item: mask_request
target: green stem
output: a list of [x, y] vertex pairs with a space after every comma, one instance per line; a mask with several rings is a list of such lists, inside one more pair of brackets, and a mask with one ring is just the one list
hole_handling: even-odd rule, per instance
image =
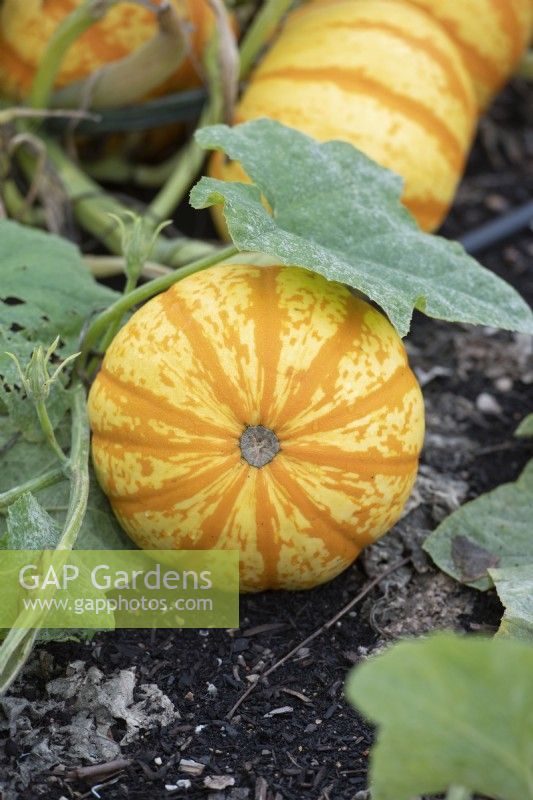
[[41, 208], [29, 207], [25, 199], [20, 192], [15, 182], [9, 179], [4, 179], [1, 183], [1, 193], [4, 204], [10, 217], [23, 224], [38, 227], [45, 225], [45, 216]]
[[69, 461], [60, 446], [56, 438], [52, 424], [44, 400], [39, 400], [35, 405], [40, 424], [46, 440], [49, 445], [60, 461], [64, 465]]
[[[110, 215], [122, 216], [126, 207], [104, 192], [100, 186], [88, 178], [64, 153], [58, 144], [50, 140], [42, 138], [45, 142], [48, 159], [55, 170], [65, 189], [72, 204], [74, 213], [78, 221], [83, 228], [94, 236], [112, 252], [120, 254], [121, 250], [121, 241], [118, 228]], [[35, 159], [25, 150], [20, 149], [17, 154], [20, 165], [30, 179], [35, 166]]]
[[85, 516], [89, 492], [89, 474], [90, 430], [87, 412], [86, 397], [83, 385], [79, 384], [73, 389], [72, 404], [72, 426], [69, 475], [71, 483], [69, 505], [62, 535], [57, 546], [58, 550], [72, 549], [74, 545]]
[[[122, 251], [120, 233], [110, 214], [121, 217], [128, 210], [126, 206], [105, 192], [97, 183], [92, 180], [73, 162], [69, 159], [57, 143], [43, 137], [46, 145], [48, 157], [63, 185], [72, 204], [75, 217], [83, 229], [88, 231], [111, 252], [120, 255]], [[176, 240], [171, 240], [160, 235], [154, 251], [155, 260], [172, 267], [180, 267], [201, 256], [216, 251], [217, 246], [182, 236]], [[21, 167], [31, 179], [35, 159], [22, 149], [17, 154]]]
[[167, 239], [161, 236], [156, 243], [153, 255], [157, 262], [175, 268], [184, 268], [191, 262], [215, 254], [223, 249], [220, 245], [198, 240], [190, 239], [183, 237], [179, 239]]
[[[171, 217], [193, 182], [201, 168], [206, 156], [205, 150], [197, 144], [193, 137], [189, 142], [183, 147], [178, 156], [171, 174], [149, 205], [148, 212], [157, 222], [161, 222]], [[198, 125], [198, 129], [218, 121], [212, 107], [208, 106], [201, 116]]]
[[33, 649], [39, 629], [12, 628], [4, 639], [0, 648], [0, 696], [6, 692], [13, 682], [28, 659]]
[[[231, 104], [237, 91], [237, 52], [234, 37], [231, 31], [226, 13], [224, 11], [222, 20], [218, 17], [214, 35], [205, 51], [203, 60], [209, 86], [209, 102], [202, 112], [196, 129], [224, 121], [227, 113], [232, 114], [232, 110], [227, 108], [228, 102], [224, 88], [230, 88]], [[205, 150], [199, 146], [193, 137], [182, 150], [179, 155], [173, 171], [149, 206], [149, 213], [159, 222], [172, 217], [177, 207], [194, 181], [206, 157]], [[231, 59], [230, 52], [234, 53], [235, 59]], [[234, 62], [235, 69], [230, 69]]]
[[176, 166], [180, 154], [175, 155], [158, 164], [138, 164], [130, 162], [119, 156], [109, 156], [98, 160], [85, 163], [84, 168], [89, 176], [95, 180], [116, 184], [130, 183], [147, 188], [160, 188], [163, 184], [172, 174]]
[[[83, 387], [79, 384], [73, 389], [71, 410], [72, 418], [72, 427], [69, 476], [71, 482], [69, 504], [62, 534], [57, 546], [57, 550], [69, 550], [73, 547], [85, 516], [89, 491], [89, 475], [88, 466], [90, 443], [90, 432], [86, 407], [86, 397]], [[0, 648], [0, 694], [4, 693], [14, 681], [26, 662], [32, 650], [38, 631], [38, 625], [46, 611], [36, 612], [23, 611], [17, 621], [22, 622], [23, 626], [15, 624], [9, 631]], [[28, 627], [28, 613], [34, 614], [32, 629]]]
[[0, 513], [4, 512], [7, 508], [23, 494], [30, 492], [35, 492], [47, 487], [54, 485], [62, 480], [66, 477], [64, 469], [60, 467], [56, 467], [49, 470], [36, 477], [29, 479], [28, 481], [0, 494]]
[[49, 104], [50, 96], [58, 73], [65, 56], [70, 47], [79, 37], [83, 33], [104, 16], [108, 9], [118, 1], [116, 0], [86, 0], [83, 4], [75, 9], [58, 25], [48, 43], [44, 53], [40, 60], [38, 69], [34, 79], [28, 100], [29, 106], [33, 108], [46, 108]]
[[[44, 220], [44, 215], [41, 209], [37, 210], [28, 206], [26, 199], [19, 190], [15, 182], [11, 177], [10, 162], [6, 152], [0, 149], [0, 196], [7, 212], [10, 217], [24, 224], [35, 225], [43, 224]], [[0, 126], [3, 124], [0, 118]]]
[[[125, 261], [123, 257], [119, 256], [102, 256], [86, 255], [83, 260], [90, 270], [93, 276], [98, 279], [103, 279], [125, 274]], [[147, 261], [144, 265], [141, 273], [141, 277], [148, 279], [159, 277], [170, 272], [171, 268], [152, 261]]]
[[267, 0], [259, 11], [244, 37], [240, 47], [240, 79], [244, 80], [250, 72], [259, 54], [274, 33], [280, 21], [292, 4], [293, 0]]
[[[101, 343], [100, 347], [103, 352], [105, 352], [119, 330], [122, 318], [121, 317], [116, 319], [112, 325], [110, 326]], [[123, 294], [124, 296], [129, 295], [135, 290], [138, 281], [130, 274], [127, 279]]]
[[84, 369], [91, 351], [99, 346], [108, 329], [123, 318], [124, 314], [136, 305], [145, 301], [157, 294], [170, 288], [173, 284], [186, 277], [228, 259], [237, 253], [238, 249], [234, 246], [229, 246], [203, 258], [197, 260], [182, 268], [140, 286], [128, 295], [124, 295], [95, 318], [89, 327], [82, 346], [81, 356], [79, 362], [81, 369]]

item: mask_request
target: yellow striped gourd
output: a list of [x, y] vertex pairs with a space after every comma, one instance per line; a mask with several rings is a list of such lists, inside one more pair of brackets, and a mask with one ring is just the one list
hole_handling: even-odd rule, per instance
[[[0, 5], [0, 95], [17, 100], [26, 98], [38, 66], [48, 43], [58, 26], [83, 0], [4, 0]], [[153, 10], [128, 2], [121, 2], [111, 8], [102, 19], [85, 31], [67, 53], [56, 82], [58, 88], [83, 79], [111, 62], [124, 58], [149, 40], [156, 33], [157, 23]], [[214, 25], [214, 14], [207, 0], [173, 0], [180, 15], [188, 20], [191, 32], [190, 43], [192, 58], [187, 59], [176, 73], [160, 90], [172, 91], [200, 84], [198, 62]], [[155, 6], [163, 0], [153, 0]]]
[[530, 38], [533, 21], [533, 0], [409, 0], [412, 4], [425, 11], [441, 24], [457, 47], [473, 82], [479, 108], [483, 110], [511, 76]]
[[[406, 182], [402, 201], [425, 230], [435, 230], [445, 218], [462, 175], [480, 108], [508, 77], [527, 40], [533, 7], [531, 0], [315, 0], [290, 13], [280, 33], [252, 75], [236, 110], [235, 123], [267, 116], [300, 130], [321, 141], [336, 139], [347, 140], [381, 164], [400, 174]], [[214, 155], [210, 165], [210, 175], [233, 180], [246, 178], [238, 165], [226, 163], [220, 153]], [[225, 229], [218, 210], [214, 211], [221, 232]]]
[[159, 549], [240, 549], [241, 590], [252, 591], [268, 588], [308, 588], [332, 578], [353, 562], [361, 549], [387, 531], [399, 517], [414, 482], [424, 429], [423, 400], [400, 338], [384, 316], [345, 287], [301, 268], [228, 263], [189, 276], [136, 311], [109, 348], [89, 396], [93, 460], [98, 479], [123, 527], [140, 547]]

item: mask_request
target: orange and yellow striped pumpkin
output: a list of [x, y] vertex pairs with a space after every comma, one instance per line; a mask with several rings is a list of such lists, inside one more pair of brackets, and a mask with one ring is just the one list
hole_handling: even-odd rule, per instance
[[[394, 0], [316, 0], [290, 14], [281, 33], [252, 75], [236, 110], [235, 123], [268, 116], [323, 141], [337, 139], [348, 141], [379, 163], [399, 173], [405, 180], [404, 202], [423, 228], [433, 230], [441, 223], [452, 201], [473, 135], [477, 113], [472, 83], [457, 49], [444, 30], [424, 12], [407, 3]], [[209, 171], [214, 176], [236, 178], [228, 172], [220, 155], [215, 155]]]
[[444, 28], [457, 47], [473, 82], [479, 108], [483, 110], [511, 76], [530, 38], [533, 21], [533, 0], [407, 0], [412, 4], [424, 10]]
[[[400, 174], [406, 180], [403, 201], [424, 230], [435, 230], [446, 216], [461, 177], [479, 112], [510, 76], [528, 40], [533, 16], [533, 0], [312, 0], [289, 15], [281, 33], [253, 73], [236, 111], [235, 123], [263, 117], [273, 118], [321, 140], [340, 139], [350, 142], [379, 163]], [[217, 152], [210, 161], [209, 174], [229, 180], [247, 180], [244, 171]], [[212, 212], [221, 236], [227, 236], [220, 210], [215, 207]]]
[[[0, 95], [20, 101], [27, 96], [38, 65], [50, 38], [63, 19], [85, 0], [4, 0], [0, 7]], [[58, 88], [83, 79], [107, 64], [125, 57], [152, 38], [156, 32], [157, 22], [154, 13], [147, 8], [127, 1], [111, 8], [102, 20], [96, 23], [81, 36], [67, 54], [56, 82]], [[161, 87], [161, 91], [172, 91], [199, 85], [198, 63], [214, 24], [214, 14], [207, 0], [172, 0], [180, 14], [189, 20], [191, 27], [191, 58], [187, 59], [173, 77]], [[162, 0], [154, 0], [155, 5], [160, 4]]]
[[93, 461], [98, 479], [123, 527], [140, 547], [159, 549], [240, 549], [241, 590], [254, 591], [269, 588], [305, 589], [335, 577], [355, 559], [361, 549], [387, 531], [398, 520], [415, 478], [424, 429], [422, 396], [400, 338], [383, 315], [343, 286], [301, 268], [225, 263], [188, 277], [138, 310], [113, 340], [89, 395]]

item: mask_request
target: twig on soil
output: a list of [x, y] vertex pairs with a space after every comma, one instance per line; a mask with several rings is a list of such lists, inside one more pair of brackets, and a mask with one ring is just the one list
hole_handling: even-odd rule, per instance
[[517, 441], [507, 442], [503, 442], [481, 448], [476, 449], [474, 456], [476, 458], [492, 453], [518, 449], [531, 446], [531, 442], [527, 440], [521, 441], [518, 439]]
[[301, 649], [313, 641], [323, 633], [328, 630], [346, 614], [386, 577], [407, 564], [411, 559], [410, 555], [392, 565], [371, 581], [351, 600], [330, 619], [324, 623], [317, 629], [302, 641], [300, 642], [262, 674], [259, 676], [259, 680], [254, 681], [238, 699], [227, 714], [226, 719], [231, 720], [237, 710], [253, 691], [260, 682], [274, 672]]
[[131, 759], [126, 759], [118, 758], [108, 762], [86, 766], [73, 768], [65, 772], [65, 768], [61, 766], [54, 769], [54, 774], [59, 774], [67, 780], [92, 780], [100, 778], [106, 778], [114, 773], [125, 769], [133, 763]]

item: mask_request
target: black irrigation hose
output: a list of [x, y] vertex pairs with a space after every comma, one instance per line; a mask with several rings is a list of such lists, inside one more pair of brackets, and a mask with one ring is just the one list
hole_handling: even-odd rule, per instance
[[470, 255], [475, 255], [492, 246], [501, 242], [516, 233], [529, 226], [533, 223], [533, 201], [529, 201], [524, 204], [462, 236], [459, 241]]
[[[76, 120], [75, 127], [76, 133], [91, 134], [104, 134], [147, 130], [167, 124], [197, 120], [208, 94], [204, 88], [184, 91], [130, 106], [90, 111], [99, 116], [97, 120]], [[47, 129], [52, 133], [64, 132], [73, 122], [68, 119], [55, 118], [47, 121]]]

